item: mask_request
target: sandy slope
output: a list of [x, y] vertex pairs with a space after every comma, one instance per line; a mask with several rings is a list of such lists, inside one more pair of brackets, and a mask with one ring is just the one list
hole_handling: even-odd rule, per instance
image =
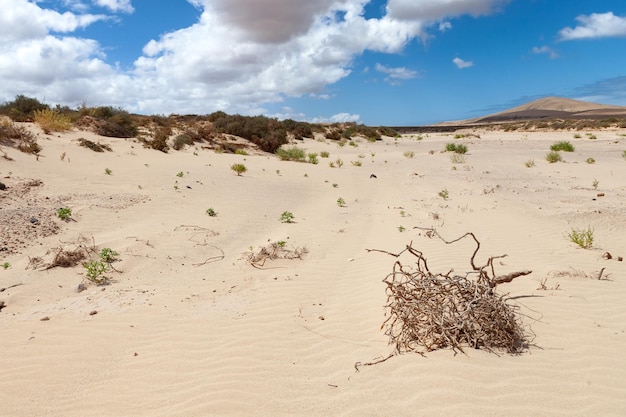
[[[0, 272], [0, 289], [21, 283], [0, 293], [6, 306], [0, 313], [0, 416], [205, 416], [212, 415], [305, 416], [431, 416], [626, 415], [626, 304], [626, 262], [602, 259], [603, 252], [626, 257], [626, 169], [624, 132], [596, 132], [598, 140], [572, 139], [572, 133], [481, 133], [482, 139], [430, 134], [419, 141], [413, 136], [339, 148], [335, 143], [307, 140], [302, 146], [310, 152], [331, 152], [316, 165], [281, 161], [270, 155], [226, 155], [200, 149], [162, 154], [128, 140], [97, 138], [80, 131], [42, 138], [43, 153], [39, 159], [5, 148], [14, 161], [0, 160], [0, 180], [10, 187], [25, 179], [42, 179], [43, 185], [30, 191], [49, 203], [49, 210], [61, 203], [72, 208], [74, 221], [59, 224], [62, 233], [38, 239], [20, 253], [0, 258], [12, 266]], [[384, 317], [385, 288], [381, 281], [391, 270], [394, 258], [365, 251], [366, 247], [397, 251], [411, 241], [427, 255], [432, 270], [467, 270], [472, 243], [447, 246], [423, 236], [415, 226], [433, 227], [450, 239], [472, 230], [483, 244], [478, 258], [508, 254], [497, 267], [503, 273], [532, 268], [533, 274], [502, 286], [518, 304], [535, 336], [529, 351], [517, 356], [492, 354], [478, 350], [456, 355], [446, 350], [426, 355], [406, 354], [355, 372], [355, 363], [373, 361], [393, 351], [380, 327]], [[69, 245], [82, 235], [94, 239], [97, 246], [114, 248], [122, 255], [112, 285], [75, 292], [82, 279], [82, 268], [40, 270], [26, 269], [30, 259], [62, 244]], [[246, 252], [278, 239], [309, 250], [304, 260], [267, 262], [262, 270], [251, 267], [245, 259]], [[543, 158], [555, 140], [570, 140], [577, 148], [563, 163], [549, 164]], [[595, 248], [583, 251], [565, 237], [572, 228], [594, 227]], [[470, 147], [464, 164], [452, 164], [443, 146], [452, 140]], [[113, 152], [100, 154], [76, 145], [79, 136], [110, 143]], [[245, 164], [249, 171], [239, 178], [228, 167], [237, 161]], [[295, 215], [295, 224], [280, 223], [278, 216], [286, 209]], [[345, 162], [342, 168], [328, 167], [338, 157]], [[603, 267], [606, 280], [591, 279]], [[219, 213], [215, 218], [204, 213], [210, 206]], [[524, 164], [532, 158], [537, 164], [530, 169]], [[447, 201], [437, 195], [447, 188]], [[337, 207], [339, 196], [347, 206]]]

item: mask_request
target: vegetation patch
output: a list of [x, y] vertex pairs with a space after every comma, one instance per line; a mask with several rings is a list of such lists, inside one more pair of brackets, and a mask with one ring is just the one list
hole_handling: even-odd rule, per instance
[[92, 151], [97, 152], [112, 151], [112, 148], [107, 144], [97, 143], [87, 139], [83, 138], [79, 138], [78, 140], [79, 146], [85, 147], [92, 150]]

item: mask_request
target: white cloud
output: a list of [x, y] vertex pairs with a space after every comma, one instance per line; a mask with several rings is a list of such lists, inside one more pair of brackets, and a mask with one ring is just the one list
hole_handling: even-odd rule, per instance
[[457, 67], [458, 69], [462, 69], [471, 67], [475, 64], [471, 61], [466, 61], [458, 57], [455, 57], [452, 61]]
[[415, 78], [418, 76], [418, 72], [404, 67], [389, 67], [378, 63], [374, 66], [377, 71], [388, 75], [384, 80], [393, 85], [400, 85], [401, 80], [405, 80]]
[[626, 17], [615, 16], [611, 11], [606, 13], [594, 13], [590, 15], [581, 15], [575, 19], [581, 24], [575, 28], [567, 27], [559, 31], [560, 40], [570, 40], [609, 37], [617, 37], [626, 36]]
[[448, 30], [452, 29], [452, 25], [450, 22], [446, 21], [439, 23], [439, 31], [444, 32]]
[[131, 0], [92, 0], [94, 4], [98, 6], [107, 8], [113, 12], [133, 13], [134, 9], [131, 3]]
[[356, 114], [344, 113], [339, 113], [329, 117], [317, 117], [310, 120], [311, 123], [345, 123], [349, 122], [360, 123], [360, 116]]
[[491, 13], [502, 5], [506, 4], [510, 0], [388, 0], [387, 9], [390, 17], [403, 20], [439, 20], [444, 18], [468, 14], [473, 16], [486, 15]]
[[550, 59], [555, 59], [559, 57], [559, 56], [551, 47], [547, 46], [543, 45], [545, 46], [537, 47], [533, 47], [530, 51], [534, 54], [545, 54], [549, 55]]
[[[107, 104], [145, 113], [207, 113], [217, 110], [247, 114], [264, 113], [266, 104], [281, 102], [287, 97], [310, 96], [325, 98], [328, 93], [324, 88], [350, 75], [356, 57], [367, 51], [398, 54], [412, 40], [426, 37], [425, 30], [441, 21], [442, 28], [448, 27], [444, 19], [462, 14], [480, 15], [492, 12], [506, 0], [388, 0], [387, 14], [379, 18], [364, 18], [364, 7], [371, 0], [186, 0], [198, 8], [199, 18], [195, 24], [166, 34], [147, 43], [130, 71], [124, 71], [107, 63], [103, 48], [96, 40], [80, 38], [78, 30], [111, 16], [77, 13], [88, 0], [63, 0], [76, 11], [61, 13], [48, 5], [52, 2], [20, 0], [0, 0], [3, 12], [0, 16], [0, 79], [7, 80], [0, 94], [0, 101], [11, 99], [17, 94], [34, 94], [53, 103], [76, 105], [86, 99], [89, 105]], [[418, 72], [405, 68], [391, 68], [380, 65], [377, 70], [386, 74], [389, 83], [418, 76]], [[134, 11], [130, 0], [89, 0], [112, 13]], [[357, 121], [360, 116], [352, 114], [338, 114], [326, 120]]]

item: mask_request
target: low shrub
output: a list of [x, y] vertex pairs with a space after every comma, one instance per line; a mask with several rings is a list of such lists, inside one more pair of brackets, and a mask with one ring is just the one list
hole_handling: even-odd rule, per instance
[[279, 148], [276, 153], [279, 158], [284, 161], [291, 161], [304, 162], [306, 157], [305, 150], [294, 146], [288, 149]]
[[247, 169], [244, 164], [238, 163], [231, 165], [231, 170], [232, 170], [237, 173], [238, 177], [239, 176], [244, 173], [247, 172]]
[[568, 237], [570, 241], [585, 249], [592, 247], [593, 242], [594, 238], [594, 231], [590, 226], [586, 230], [580, 229], [573, 229], [569, 234], [568, 232]]
[[48, 109], [42, 109], [40, 110], [35, 110], [33, 114], [34, 122], [37, 123], [46, 134], [53, 132], [62, 132], [71, 129], [72, 124], [70, 118], [56, 111]]
[[558, 152], [554, 151], [550, 151], [546, 156], [546, 160], [550, 163], [554, 163], [562, 161], [562, 157], [561, 156]]
[[550, 150], [552, 151], [556, 151], [573, 152], [575, 149], [573, 145], [570, 142], [566, 141], [560, 141], [551, 145]]

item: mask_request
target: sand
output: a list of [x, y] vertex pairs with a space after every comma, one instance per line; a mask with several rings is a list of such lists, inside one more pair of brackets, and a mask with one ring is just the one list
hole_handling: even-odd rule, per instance
[[[626, 159], [626, 131], [606, 130], [594, 132], [598, 139], [573, 138], [573, 132], [475, 132], [481, 136], [456, 139], [450, 134], [407, 135], [372, 143], [357, 139], [357, 147], [310, 139], [298, 143], [309, 152], [330, 152], [318, 165], [283, 161], [259, 152], [247, 156], [217, 153], [199, 147], [165, 153], [144, 148], [134, 140], [102, 138], [81, 130], [40, 136], [40, 158], [3, 147], [12, 161], [0, 158], [0, 181], [18, 193], [2, 200], [3, 231], [10, 230], [0, 261], [11, 265], [0, 271], [0, 301], [6, 303], [0, 312], [0, 415], [13, 416], [545, 416], [626, 415], [626, 263], [616, 259], [626, 255]], [[433, 227], [449, 240], [472, 231], [482, 243], [478, 259], [507, 254], [495, 264], [499, 274], [528, 269], [534, 273], [499, 287], [519, 309], [531, 337], [529, 348], [519, 355], [466, 349], [464, 354], [442, 349], [422, 355], [407, 353], [356, 371], [355, 364], [376, 361], [394, 351], [381, 327], [385, 317], [385, 286], [381, 281], [391, 271], [395, 258], [365, 249], [400, 250], [410, 242], [424, 253], [432, 270], [467, 272], [473, 245], [469, 241], [446, 247], [413, 227]], [[85, 280], [85, 268], [29, 268], [34, 257], [50, 260], [50, 249], [73, 246], [82, 236], [100, 248], [109, 247], [120, 253], [110, 285], [98, 286]], [[269, 261], [257, 269], [246, 260], [249, 252], [282, 240], [289, 249], [307, 247], [303, 259]], [[552, 142], [568, 139], [577, 150], [563, 154], [564, 162], [550, 164], [544, 159]], [[595, 239], [590, 249], [579, 248], [566, 237], [570, 230], [592, 227]], [[453, 164], [443, 146], [451, 141], [469, 146], [464, 163]], [[49, 234], [28, 233], [20, 223], [34, 216], [54, 230]], [[80, 136], [111, 145], [112, 152], [97, 153], [77, 145]], [[71, 221], [61, 222], [54, 214], [58, 207], [72, 208]], [[239, 177], [229, 168], [234, 163], [243, 163], [249, 170]], [[294, 214], [294, 223], [283, 223], [278, 219], [285, 210]], [[339, 157], [345, 163], [340, 169], [328, 166]], [[40, 186], [26, 186], [29, 180], [41, 180]], [[21, 221], [14, 210], [30, 214]], [[205, 213], [209, 207], [218, 213], [214, 218]], [[86, 283], [86, 291], [76, 292], [79, 283]], [[447, 200], [438, 194], [447, 189]]]

